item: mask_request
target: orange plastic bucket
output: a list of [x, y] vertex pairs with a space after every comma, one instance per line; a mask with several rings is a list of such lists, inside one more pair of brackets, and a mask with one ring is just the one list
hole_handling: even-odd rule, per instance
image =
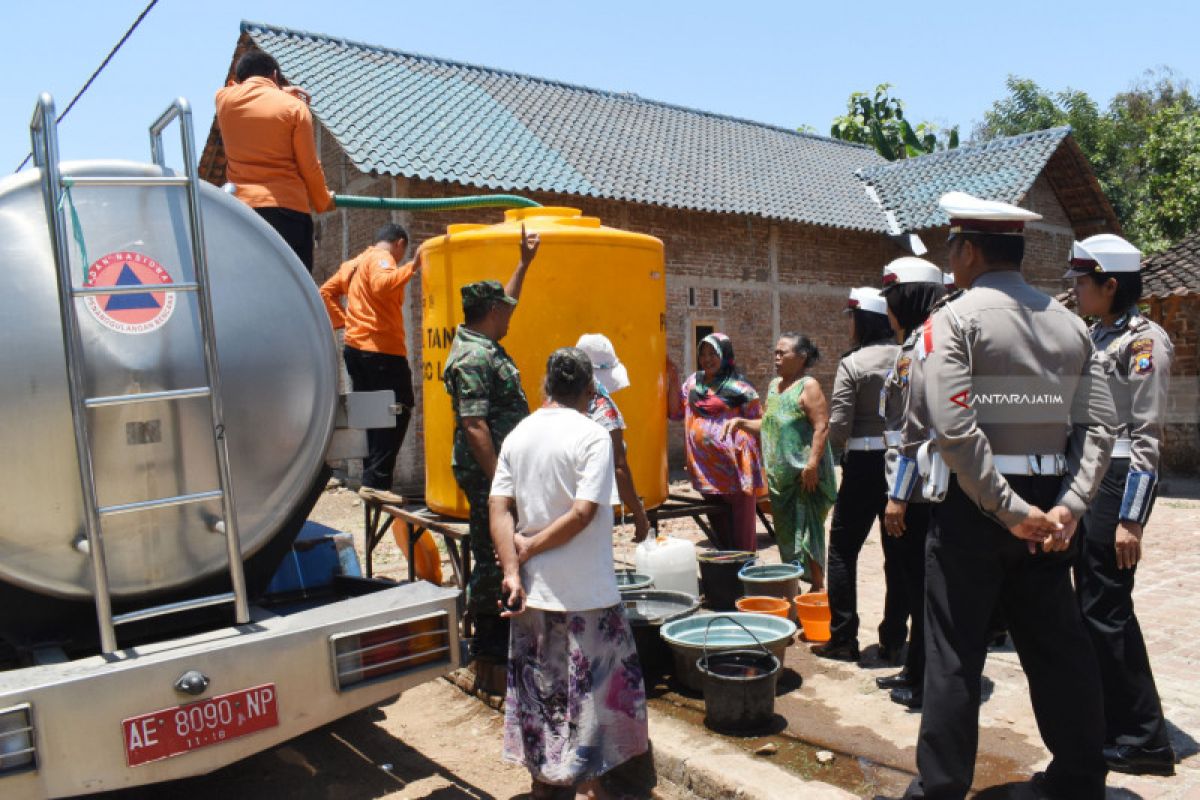
[[795, 603], [797, 615], [802, 626], [805, 639], [814, 642], [827, 642], [830, 638], [830, 632], [831, 614], [828, 603], [828, 597], [825, 591], [801, 594], [795, 597]]
[[735, 604], [738, 611], [770, 615], [785, 618], [789, 616], [790, 604], [786, 599], [766, 596], [748, 596], [737, 599]]

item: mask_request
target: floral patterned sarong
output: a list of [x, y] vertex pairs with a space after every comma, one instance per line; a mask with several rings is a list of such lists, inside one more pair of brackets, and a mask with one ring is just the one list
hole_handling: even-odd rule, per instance
[[644, 683], [631, 631], [620, 604], [606, 609], [560, 612], [531, 609], [511, 620], [510, 644], [503, 755], [506, 761], [523, 764], [535, 779], [548, 784], [570, 786], [598, 777], [649, 748]]

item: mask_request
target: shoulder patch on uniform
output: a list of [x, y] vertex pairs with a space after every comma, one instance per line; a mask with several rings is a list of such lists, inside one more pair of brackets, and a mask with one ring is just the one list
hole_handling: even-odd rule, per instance
[[386, 259], [380, 259], [377, 266], [381, 269], [390, 269], [394, 268], [394, 264], [393, 264]]
[[917, 359], [923, 361], [934, 351], [933, 328], [933, 318], [931, 315], [923, 324], [919, 330], [919, 336], [915, 348]]
[[1133, 340], [1130, 345], [1130, 352], [1135, 356], [1144, 353], [1152, 353], [1153, 349], [1154, 343], [1152, 338], [1145, 337]]
[[896, 377], [901, 384], [907, 385], [911, 366], [911, 357], [904, 355], [898, 361], [896, 367]]

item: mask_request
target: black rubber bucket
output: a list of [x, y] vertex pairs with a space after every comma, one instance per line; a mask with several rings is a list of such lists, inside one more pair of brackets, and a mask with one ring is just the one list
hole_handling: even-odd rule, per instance
[[672, 671], [673, 659], [670, 649], [660, 634], [662, 624], [686, 617], [698, 610], [699, 602], [687, 593], [650, 589], [642, 590], [622, 591], [621, 598], [626, 617], [630, 624], [636, 648], [647, 688], [654, 686], [659, 680]]
[[735, 733], [758, 731], [767, 727], [774, 719], [774, 700], [781, 663], [757, 638], [754, 634], [731, 617], [726, 617], [747, 632], [758, 646], [759, 650], [734, 650], [708, 654], [706, 649], [708, 629], [706, 627], [704, 655], [697, 661], [697, 667], [702, 675], [702, 686], [706, 710], [705, 723], [714, 730]]
[[754, 553], [738, 551], [703, 550], [698, 553], [702, 585], [706, 607], [716, 610], [733, 610], [737, 600], [744, 595], [744, 588], [739, 576], [740, 569], [756, 561]]

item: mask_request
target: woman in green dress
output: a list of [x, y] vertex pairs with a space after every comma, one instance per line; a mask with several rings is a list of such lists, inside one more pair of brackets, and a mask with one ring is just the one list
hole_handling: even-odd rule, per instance
[[824, 589], [824, 568], [826, 556], [825, 520], [836, 499], [837, 490], [832, 453], [827, 441], [829, 418], [828, 404], [818, 381], [805, 373], [820, 358], [817, 348], [806, 336], [787, 332], [780, 337], [774, 352], [774, 363], [777, 375], [770, 385], [762, 420], [737, 419], [727, 422], [727, 435], [738, 429], [760, 435], [777, 540], [782, 562], [798, 561], [809, 570], [815, 592]]

